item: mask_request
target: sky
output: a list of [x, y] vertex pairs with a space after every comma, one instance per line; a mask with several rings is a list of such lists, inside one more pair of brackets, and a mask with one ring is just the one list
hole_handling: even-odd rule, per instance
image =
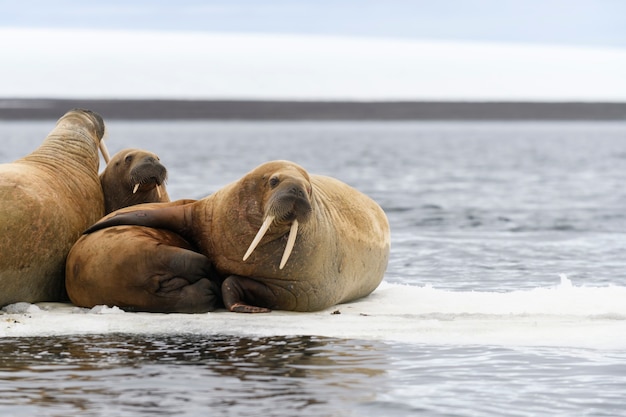
[[[541, 100], [626, 101], [626, 2], [618, 0], [427, 0], [290, 0], [181, 0], [177, 1], [111, 0], [104, 2], [26, 0], [16, 1], [0, 0], [0, 52], [5, 63], [0, 69], [0, 97], [187, 98], [410, 100]], [[87, 58], [95, 65], [81, 70]]]

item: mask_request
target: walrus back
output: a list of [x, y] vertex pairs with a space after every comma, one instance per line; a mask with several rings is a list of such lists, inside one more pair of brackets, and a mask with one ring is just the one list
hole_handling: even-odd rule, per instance
[[[42, 220], [46, 217], [42, 207], [38, 202], [38, 198], [26, 184], [22, 184], [22, 171], [14, 164], [2, 164], [0, 168], [0, 231], [0, 247], [2, 251], [0, 258], [0, 306], [20, 301], [29, 301], [38, 300], [43, 294], [60, 292], [58, 288], [50, 288], [44, 283], [30, 279], [39, 276], [43, 276], [55, 269], [55, 265], [48, 261], [40, 262], [39, 257], [40, 251], [37, 247], [42, 246], [42, 242], [39, 238], [35, 239], [31, 238], [32, 232], [40, 233]], [[45, 255], [47, 260], [54, 257], [46, 246], [41, 249], [46, 251]], [[29, 213], [30, 217], [27, 222], [23, 220], [25, 213]]]
[[[2, 253], [0, 260], [0, 306], [20, 301], [34, 302], [49, 300], [60, 300], [64, 292], [62, 280], [65, 258], [74, 241], [78, 239], [82, 228], [100, 216], [102, 208], [91, 211], [73, 207], [60, 200], [63, 190], [43, 179], [45, 175], [39, 176], [36, 170], [29, 168], [27, 177], [21, 164], [5, 164], [0, 170], [0, 230], [0, 246]], [[94, 200], [97, 208], [98, 196], [97, 194], [90, 196]]]
[[70, 111], [63, 116], [41, 145], [30, 154], [12, 163], [0, 165], [0, 283], [0, 306], [19, 301], [35, 302], [62, 300], [64, 293], [63, 284], [65, 257], [83, 229], [103, 215], [104, 207], [103, 197], [97, 174], [99, 161], [98, 146], [104, 128], [101, 117], [89, 111]]

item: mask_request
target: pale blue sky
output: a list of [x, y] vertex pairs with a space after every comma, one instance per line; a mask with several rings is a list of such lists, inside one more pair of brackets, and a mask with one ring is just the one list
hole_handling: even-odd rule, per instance
[[543, 43], [562, 45], [626, 47], [626, 1], [616, 0], [381, 0], [182, 0], [175, 1], [135, 0], [107, 0], [103, 2], [30, 0], [0, 0], [0, 27], [111, 29], [261, 33], [363, 36], [431, 40]]
[[8, 65], [0, 65], [0, 94], [8, 97], [179, 98], [414, 100], [509, 100], [622, 101], [626, 100], [626, 0], [176, 0], [109, 0], [97, 2], [61, 0], [0, 0], [0, 55]]

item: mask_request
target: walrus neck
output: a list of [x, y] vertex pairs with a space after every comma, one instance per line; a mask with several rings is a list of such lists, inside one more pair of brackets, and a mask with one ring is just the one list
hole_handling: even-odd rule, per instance
[[[202, 200], [199, 200], [186, 206], [186, 212], [184, 216], [184, 233], [181, 233], [184, 237], [198, 248], [203, 253], [207, 253], [211, 251], [212, 240], [211, 238], [213, 234], [212, 224], [213, 214], [213, 206], [205, 204]], [[206, 227], [193, 227], [194, 222], [197, 226], [198, 224], [209, 225]]]
[[55, 129], [36, 150], [18, 161], [28, 164], [35, 164], [42, 169], [48, 170], [56, 175], [60, 172], [76, 173], [78, 171], [82, 173], [93, 174], [97, 175], [99, 164], [99, 155], [96, 140], [79, 131], [62, 129]]

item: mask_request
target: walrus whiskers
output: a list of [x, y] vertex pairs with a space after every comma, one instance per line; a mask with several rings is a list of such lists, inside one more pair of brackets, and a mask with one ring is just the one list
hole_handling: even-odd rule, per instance
[[[298, 220], [293, 220], [289, 233], [288, 240], [278, 269], [283, 269], [286, 263], [289, 258], [295, 244], [298, 228]], [[275, 216], [271, 215], [267, 216], [249, 247], [243, 258], [243, 262], [249, 257], [256, 248], [261, 240], [267, 232], [271, 224], [274, 220]]]
[[288, 239], [279, 267], [279, 269], [283, 269], [284, 266], [289, 258], [290, 255], [295, 244], [298, 228], [298, 223], [297, 219], [293, 221], [291, 226]]
[[103, 139], [101, 139], [99, 143], [99, 147], [106, 164], [107, 163], [108, 164], [111, 158], [110, 159], [110, 155], [106, 146]]
[[[160, 190], [161, 185], [160, 184], [156, 184], [155, 188], [159, 199], [162, 197], [161, 188]], [[139, 182], [135, 184], [133, 189], [132, 194], [136, 194], [138, 190], [141, 185], [141, 182]]]
[[255, 249], [269, 228], [275, 217], [272, 215], [267, 216], [256, 235], [249, 247], [243, 258], [243, 261], [247, 260], [247, 259]]

